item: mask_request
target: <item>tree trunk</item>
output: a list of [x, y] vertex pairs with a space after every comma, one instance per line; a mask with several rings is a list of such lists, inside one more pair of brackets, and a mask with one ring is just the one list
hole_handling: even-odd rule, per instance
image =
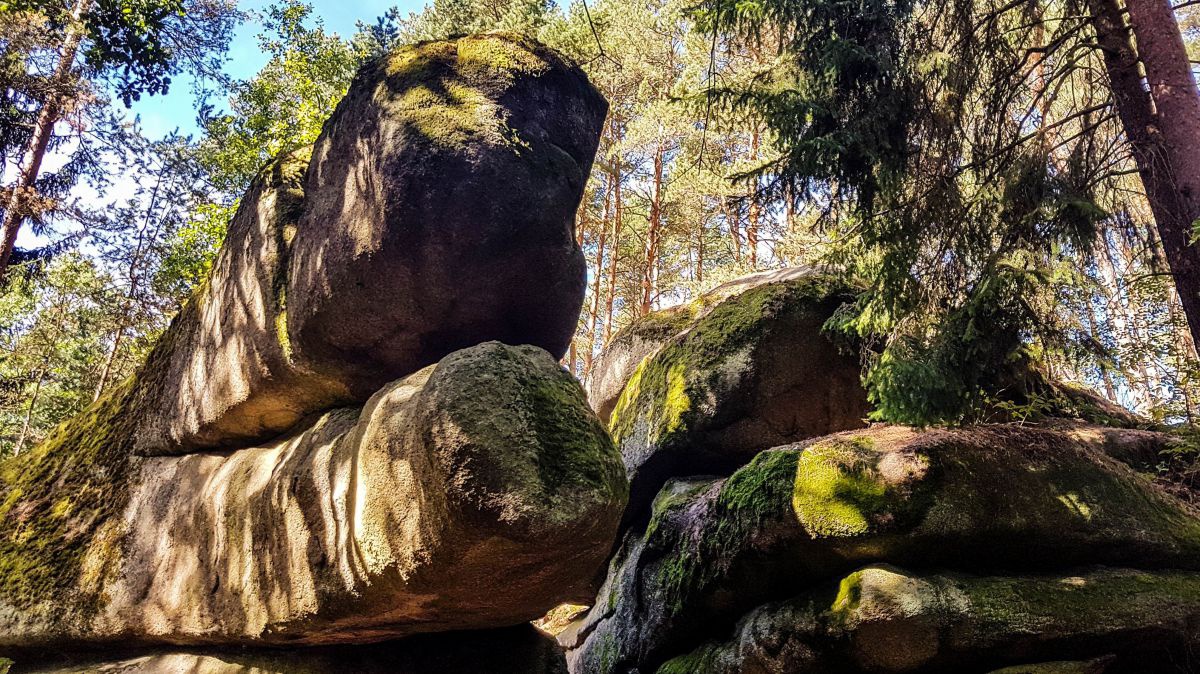
[[654, 160], [654, 175], [647, 233], [646, 237], [644, 263], [641, 284], [641, 300], [639, 308], [639, 315], [644, 316], [650, 313], [654, 299], [656, 282], [655, 273], [658, 262], [659, 240], [661, 233], [661, 214], [664, 152], [664, 145], [660, 142], [656, 149]]
[[622, 209], [622, 183], [620, 157], [618, 155], [615, 162], [614, 206], [612, 242], [611, 246], [608, 286], [606, 301], [606, 314], [603, 343], [606, 347], [612, 335], [613, 316], [620, 247], [620, 238], [622, 231], [623, 220]]
[[572, 376], [578, 377], [578, 374], [576, 370], [577, 354], [577, 350], [575, 337], [572, 337], [569, 347], [568, 353], [565, 357], [561, 365], [570, 372]]
[[[757, 190], [757, 181], [753, 181], [750, 186], [748, 196], [749, 201], [748, 208], [748, 216], [746, 232], [746, 243], [750, 270], [757, 270], [757, 250], [761, 209], [758, 199]], [[751, 160], [757, 163], [759, 151], [760, 137], [757, 128], [752, 131], [750, 151]]]
[[119, 320], [118, 327], [116, 331], [110, 348], [106, 356], [97, 385], [94, 391], [93, 402], [97, 401], [103, 394], [106, 388], [111, 375], [114, 363], [126, 330], [126, 319], [123, 315]]
[[46, 367], [43, 363], [43, 367], [39, 370], [34, 390], [30, 398], [23, 420], [21, 429], [15, 446], [13, 452], [13, 456], [21, 453], [27, 440], [31, 424], [32, 415], [44, 381], [46, 372]]
[[25, 165], [20, 171], [4, 205], [4, 214], [0, 226], [0, 282], [5, 277], [21, 226], [31, 213], [32, 200], [36, 197], [35, 187], [55, 126], [65, 111], [68, 97], [67, 88], [82, 39], [79, 20], [88, 6], [88, 0], [77, 0], [72, 11], [71, 22], [59, 55], [59, 59], [50, 81], [48, 97], [39, 112], [32, 134], [23, 154]]
[[612, 197], [614, 177], [610, 176], [608, 189], [606, 192], [603, 218], [600, 225], [594, 264], [594, 271], [592, 293], [592, 299], [589, 310], [588, 349], [584, 356], [583, 372], [585, 376], [591, 371], [596, 343], [600, 302], [600, 294], [602, 286], [604, 255], [607, 241], [608, 229], [612, 217], [611, 213]]
[[[1119, 117], [1128, 140], [1150, 205], [1194, 343], [1200, 343], [1200, 249], [1190, 243], [1193, 222], [1200, 218], [1200, 158], [1194, 149], [1200, 146], [1200, 125], [1196, 89], [1182, 47], [1179, 30], [1167, 0], [1129, 0], [1129, 11], [1136, 27], [1140, 52], [1134, 48], [1133, 35], [1116, 0], [1088, 0], [1092, 20], [1103, 55]], [[1151, 92], [1146, 90], [1139, 69], [1139, 55], [1145, 63]]]
[[742, 252], [740, 230], [739, 216], [736, 208], [734, 208], [730, 197], [723, 198], [722, 207], [731, 241], [733, 255], [735, 262], [741, 263], [742, 258]]

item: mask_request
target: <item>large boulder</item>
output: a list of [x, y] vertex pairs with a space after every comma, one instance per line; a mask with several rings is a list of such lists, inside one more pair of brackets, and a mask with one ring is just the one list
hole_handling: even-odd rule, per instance
[[[852, 671], [877, 673], [982, 671], [1013, 662], [1036, 663], [1004, 667], [1003, 674], [1078, 674], [1114, 671], [1153, 673], [1192, 671], [1185, 665], [1200, 644], [1200, 573], [1096, 569], [1063, 575], [991, 577], [945, 574], [918, 575], [893, 567], [871, 566], [847, 575], [839, 584], [791, 600], [756, 608], [741, 621], [730, 640], [711, 643], [659, 666], [657, 674], [740, 674], [746, 672], [793, 674], [820, 671]], [[1047, 658], [1081, 658], [1072, 662], [1038, 663]]]
[[1186, 506], [1109, 453], [1129, 457], [1147, 454], [1146, 446], [1164, 447], [1168, 440], [1156, 433], [1082, 426], [1048, 429], [1001, 425], [958, 430], [917, 431], [899, 426], [848, 432], [763, 452], [728, 478], [672, 481], [658, 494], [647, 525], [628, 531], [589, 614], [558, 637], [569, 650], [572, 672], [592, 674], [653, 670], [671, 657], [687, 653], [706, 638], [727, 634], [737, 617], [759, 605], [801, 594], [828, 578], [876, 562], [908, 567], [953, 569], [971, 573], [1054, 573], [1082, 565], [1106, 564], [1152, 571], [1169, 568], [1200, 571], [1200, 519]]
[[[863, 426], [869, 409], [860, 378], [860, 363], [852, 349], [838, 347], [822, 329], [836, 309], [853, 298], [853, 293], [832, 278], [801, 273], [779, 282], [756, 285], [697, 313], [698, 317], [638, 364], [627, 380], [609, 418], [609, 428], [624, 458], [631, 485], [631, 519], [643, 512], [665, 481], [672, 477], [710, 473], [727, 474], [765, 448]], [[675, 326], [680, 315], [673, 313], [663, 317], [652, 315], [648, 321]], [[632, 332], [645, 333], [646, 318]]]
[[39, 648], [59, 649], [106, 644], [322, 644], [367, 642], [424, 632], [506, 626], [537, 618], [552, 606], [585, 596], [611, 545], [627, 493], [620, 458], [574, 380], [541, 348], [487, 343], [460, 351], [379, 391], [362, 407], [331, 410], [302, 432], [264, 445], [230, 452], [139, 458], [124, 452], [119, 395], [62, 428], [48, 443], [3, 465], [0, 517], [13, 525], [0, 536], [0, 653]]
[[142, 454], [176, 454], [207, 448], [232, 448], [274, 437], [312, 413], [337, 404], [361, 403], [386, 383], [433, 363], [452, 351], [492, 339], [539, 346], [559, 357], [566, 351], [583, 300], [586, 264], [574, 236], [574, 219], [608, 106], [579, 70], [532, 40], [504, 34], [487, 34], [402, 48], [362, 68], [313, 148], [298, 151], [269, 165], [245, 194], [209, 280], [180, 313], [158, 346], [131, 402], [138, 427], [133, 449]]
[[574, 235], [574, 219], [597, 148], [608, 105], [580, 70], [531, 40], [513, 35], [487, 34], [402, 48], [361, 70], [318, 139], [306, 184], [306, 205], [291, 248], [288, 295], [288, 329], [295, 358], [304, 366], [335, 372], [360, 394], [369, 394], [391, 378], [389, 372], [408, 372], [437, 360], [447, 352], [493, 338], [511, 344], [532, 343], [561, 358], [574, 334], [585, 291], [585, 261]]
[[565, 658], [555, 644], [528, 625], [494, 630], [423, 635], [392, 642], [355, 646], [316, 647], [301, 649], [201, 649], [99, 654], [89, 653], [18, 662], [9, 674], [398, 674], [566, 674]]
[[597, 357], [586, 377], [585, 386], [589, 402], [601, 420], [607, 423], [624, 387], [644, 358], [651, 355], [710, 311], [720, 302], [762, 285], [798, 280], [818, 274], [812, 267], [803, 266], [759, 272], [741, 277], [720, 285], [691, 302], [660, 310], [634, 320], [616, 334]]

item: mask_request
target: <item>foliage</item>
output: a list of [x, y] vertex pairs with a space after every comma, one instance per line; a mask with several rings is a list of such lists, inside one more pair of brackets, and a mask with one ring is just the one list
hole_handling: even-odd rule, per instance
[[[85, 77], [106, 80], [118, 98], [127, 106], [142, 96], [166, 93], [175, 74], [185, 70], [205, 77], [219, 74], [222, 53], [237, 15], [232, 3], [225, 0], [89, 0], [7, 0], [3, 9], [43, 17], [45, 28], [54, 35], [51, 43], [65, 42], [70, 31], [81, 29], [86, 36], [82, 59]], [[80, 20], [75, 19], [72, 12], [82, 8]]]
[[322, 20], [311, 17], [311, 7], [297, 0], [285, 0], [268, 7], [263, 17], [265, 32], [258, 36], [259, 48], [270, 57], [262, 70], [251, 79], [232, 83], [228, 90], [228, 112], [219, 113], [210, 105], [200, 111], [204, 134], [197, 157], [208, 171], [214, 187], [225, 195], [225, 206], [238, 197], [265, 163], [276, 155], [314, 143], [322, 124], [345, 93], [350, 81], [365, 55], [350, 42], [325, 31]]
[[732, 32], [753, 41], [780, 34], [780, 57], [759, 79], [717, 92], [719, 104], [760, 114], [781, 147], [781, 159], [758, 171], [827, 205], [825, 223], [840, 241], [827, 258], [870, 284], [870, 292], [836, 324], [877, 343], [865, 377], [879, 418], [916, 424], [960, 422], [978, 418], [985, 401], [1012, 380], [1012, 368], [1036, 353], [1065, 353], [1081, 346], [1058, 310], [1056, 295], [1091, 251], [1099, 226], [1111, 216], [1099, 203], [1098, 187], [1121, 170], [1104, 139], [1109, 118], [1095, 101], [1105, 94], [1083, 80], [1089, 60], [1098, 58], [1087, 42], [1079, 12], [1055, 3], [978, 0], [925, 4], [865, 2], [853, 12], [821, 3], [768, 2], [753, 6], [718, 0], [697, 14], [707, 30]]
[[[208, 98], [201, 108], [202, 137], [148, 143], [107, 115], [107, 96], [159, 92], [181, 70], [214, 73], [225, 43], [211, 40], [239, 16], [222, 0], [115, 0], [93, 6], [111, 29], [88, 38], [69, 112], [52, 141], [52, 152], [70, 157], [38, 183], [45, 200], [32, 225], [53, 244], [18, 256], [25, 261], [0, 299], [5, 436], [29, 406], [37, 371], [26, 331], [52, 325], [44, 306], [65, 281], [55, 259], [75, 249], [105, 288], [97, 346], [75, 350], [75, 375], [58, 359], [30, 418], [32, 438], [129, 371], [190, 288], [205, 277], [244, 189], [263, 163], [278, 153], [312, 142], [361, 64], [407, 42], [500, 28], [535, 36], [574, 59], [610, 102], [610, 113], [575, 226], [592, 273], [569, 367], [583, 377], [618, 331], [657, 309], [692, 302], [715, 286], [749, 272], [800, 264], [836, 271], [871, 289], [830, 324], [864, 338], [871, 348], [864, 376], [879, 418], [917, 423], [963, 423], [1003, 412], [1036, 418], [1044, 404], [1037, 391], [1022, 391], [1019, 373], [1033, 365], [1051, 377], [1092, 385], [1111, 399], [1163, 421], [1191, 421], [1200, 405], [1200, 373], [1136, 176], [1131, 174], [1082, 10], [1074, 0], [942, 0], [926, 3], [856, 0], [852, 5], [786, 1], [597, 0], [556, 6], [543, 0], [436, 0], [421, 12], [404, 16], [394, 8], [345, 37], [331, 33], [302, 0], [282, 0], [264, 10], [258, 42], [268, 61], [260, 72], [242, 82], [210, 77], [226, 102]], [[67, 5], [25, 0], [20, 11], [0, 12], [0, 158], [10, 166], [20, 159], [32, 121], [45, 97]], [[85, 179], [102, 195], [114, 192], [113, 174], [133, 183], [135, 195], [108, 212], [71, 199]], [[1190, 48], [1196, 44], [1193, 8], [1180, 11]], [[55, 226], [56, 219], [81, 225], [72, 232]]]
[[69, 253], [55, 258], [40, 275], [18, 275], [0, 302], [0, 380], [4, 383], [0, 396], [0, 456], [18, 452], [34, 445], [58, 422], [82, 410], [92, 399], [97, 373], [91, 365], [101, 360], [105, 350], [103, 340], [111, 325], [116, 299], [110, 288], [110, 281], [91, 260], [77, 253]]
[[[71, 199], [84, 184], [101, 192], [110, 186], [106, 155], [124, 134], [110, 97], [119, 98], [126, 107], [143, 95], [166, 93], [174, 75], [187, 72], [201, 81], [222, 81], [220, 67], [233, 25], [239, 17], [232, 0], [14, 0], [0, 3], [0, 64], [0, 172], [14, 180], [1, 191], [5, 233], [9, 246], [26, 223], [35, 236], [52, 236], [54, 219], [71, 223], [79, 217]], [[0, 261], [0, 278], [4, 275], [10, 260], [6, 249]], [[29, 257], [29, 251], [15, 256], [16, 261]], [[33, 252], [35, 257], [54, 250]]]

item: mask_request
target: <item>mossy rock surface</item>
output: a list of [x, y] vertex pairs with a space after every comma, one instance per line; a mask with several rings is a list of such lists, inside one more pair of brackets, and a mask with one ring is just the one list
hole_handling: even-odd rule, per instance
[[[730, 628], [735, 618], [759, 604], [797, 593], [828, 577], [874, 561], [976, 573], [1043, 573], [1096, 563], [1146, 569], [1200, 569], [1200, 520], [1186, 504], [1163, 492], [1129, 466], [1109, 456], [1108, 449], [1123, 446], [1111, 436], [1125, 431], [1087, 427], [1055, 430], [1005, 425], [956, 430], [918, 431], [898, 426], [848, 432], [764, 452], [729, 478], [670, 483], [656, 500], [646, 526], [629, 531], [590, 614], [560, 639], [570, 649], [575, 671], [604, 673], [659, 666], [668, 656], [689, 651], [705, 634]], [[1165, 447], [1166, 436], [1153, 435]]]
[[579, 68], [534, 40], [508, 33], [491, 33], [404, 46], [362, 67], [317, 140], [305, 185], [305, 206], [290, 253], [287, 328], [297, 366], [338, 376], [362, 400], [389, 380], [433, 363], [452, 351], [490, 340], [538, 346], [561, 358], [574, 332], [585, 293], [586, 265], [574, 233], [574, 219], [597, 148], [608, 104]]
[[1102, 672], [1179, 672], [1200, 640], [1195, 624], [1200, 617], [1200, 574], [1174, 571], [1146, 571], [1106, 568], [1081, 570], [1061, 575], [976, 577], [971, 575], [914, 573], [885, 565], [857, 570], [839, 582], [783, 602], [767, 604], [748, 613], [726, 639], [711, 641], [690, 653], [669, 660], [657, 669], [658, 674], [735, 674], [748, 671], [792, 672], [985, 672], [1015, 661], [1061, 660], [1031, 665], [1011, 665], [999, 671], [1009, 674], [1098, 674]]
[[383, 385], [437, 362], [448, 353], [490, 340], [539, 346], [561, 357], [574, 330], [584, 293], [585, 265], [574, 235], [574, 218], [594, 156], [607, 104], [579, 69], [533, 39], [498, 33], [404, 46], [362, 68], [313, 146], [289, 151], [264, 167], [243, 196], [209, 277], [174, 319], [136, 384], [133, 451], [145, 456], [243, 448], [289, 431], [311, 415], [337, 406], [363, 403]]
[[[515, 35], [491, 34], [409, 46], [363, 68], [313, 148], [297, 149], [267, 164], [243, 197], [210, 277], [186, 302], [135, 377], [56, 430], [42, 445], [0, 464], [0, 514], [9, 525], [0, 530], [0, 623], [32, 633], [86, 632], [94, 616], [114, 600], [106, 588], [129, 552], [128, 511], [154, 456], [200, 456], [212, 449], [236, 453], [312, 430], [311, 421], [339, 407], [362, 405], [387, 384], [437, 363], [454, 351], [496, 339], [564, 352], [582, 301], [584, 264], [573, 233], [573, 217], [592, 163], [607, 105], [579, 69], [538, 43]], [[570, 520], [574, 508], [625, 502], [625, 482], [604, 430], [586, 409], [579, 387], [567, 378], [541, 387], [535, 369], [511, 384], [531, 396], [504, 409], [471, 411], [482, 426], [520, 407], [529, 414], [509, 430], [529, 444], [494, 468], [509, 480], [518, 474], [547, 489], [489, 504], [515, 521]], [[233, 526], [233, 542], [250, 547], [258, 542]], [[554, 457], [527, 451], [540, 443], [557, 448]], [[587, 530], [600, 533], [612, 523], [595, 516]], [[237, 485], [249, 484], [251, 472], [228, 476]], [[467, 405], [468, 385], [454, 404]]]
[[[727, 474], [750, 460], [761, 449], [863, 425], [867, 410], [866, 397], [859, 380], [859, 361], [851, 349], [838, 346], [822, 328], [836, 309], [853, 297], [853, 292], [840, 282], [827, 276], [801, 275], [796, 278], [752, 287], [698, 313], [697, 319], [637, 365], [625, 385], [609, 419], [609, 427], [625, 461], [631, 482], [631, 519], [637, 516], [667, 479], [706, 472]], [[666, 323], [675, 328], [674, 316]]]
[[749, 274], [720, 285], [688, 303], [655, 311], [634, 320], [615, 334], [594, 362], [585, 382], [589, 402], [600, 418], [607, 423], [626, 383], [644, 358], [651, 355], [678, 335], [689, 328], [718, 305], [731, 298], [763, 285], [797, 281], [821, 275], [814, 269], [804, 265]]
[[[245, 310], [249, 287], [263, 288], [259, 300], [271, 305], [263, 308], [262, 320], [268, 324], [277, 311], [271, 288], [278, 283], [278, 266], [255, 266], [275, 257], [289, 226], [293, 228], [304, 196], [299, 188], [307, 165], [308, 149], [301, 149], [268, 163], [253, 182], [234, 220], [213, 278], [194, 291], [133, 377], [115, 386], [82, 413], [60, 425], [36, 448], [0, 462], [0, 518], [13, 524], [0, 533], [0, 605], [24, 609], [39, 604], [68, 603], [86, 614], [99, 599], [105, 577], [112, 572], [124, 530], [118, 518], [127, 504], [146, 449], [170, 447], [173, 432], [196, 432], [205, 409], [221, 408], [227, 418], [234, 417], [221, 394], [207, 395], [207, 389], [254, 388], [256, 384], [246, 378], [262, 377], [264, 359], [235, 363], [213, 345], [221, 341], [240, 354], [255, 353], [274, 363], [281, 357], [282, 347], [271, 333], [261, 339], [249, 329], [233, 340], [202, 327], [223, 324], [213, 320], [212, 311]], [[192, 367], [201, 358], [209, 359], [202, 371], [206, 381], [200, 383], [188, 377], [198, 371]], [[243, 418], [238, 424], [252, 436], [263, 430]], [[303, 389], [283, 394], [291, 401], [304, 397]], [[274, 434], [296, 422], [295, 417], [272, 428]], [[248, 279], [233, 279], [234, 271], [246, 274]], [[290, 408], [275, 399], [274, 408]]]

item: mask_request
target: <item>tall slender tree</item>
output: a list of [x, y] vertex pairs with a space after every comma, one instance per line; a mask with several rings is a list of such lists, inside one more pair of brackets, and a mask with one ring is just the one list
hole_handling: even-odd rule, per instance
[[[1089, 0], [1088, 4], [1117, 109], [1139, 171], [1194, 342], [1200, 345], [1200, 246], [1195, 245], [1195, 233], [1200, 220], [1200, 142], [1200, 95], [1170, 0], [1127, 0], [1124, 9], [1117, 0]], [[1126, 9], [1131, 22], [1125, 21]]]
[[[45, 43], [31, 47], [34, 52], [48, 49], [54, 53], [51, 74], [25, 104], [36, 109], [33, 123], [16, 159], [16, 178], [3, 192], [3, 213], [0, 217], [0, 281], [6, 274], [20, 230], [28, 220], [43, 218], [54, 210], [54, 198], [69, 188], [73, 176], [60, 172], [59, 181], [43, 181], [43, 169], [47, 155], [55, 145], [56, 126], [72, 113], [83, 115], [86, 107], [103, 104], [102, 89], [108, 89], [127, 106], [142, 96], [167, 92], [174, 74], [186, 70], [203, 77], [216, 76], [237, 12], [229, 0], [156, 0], [151, 2], [123, 3], [106, 0], [72, 0], [64, 6], [60, 0], [19, 0], [8, 7], [44, 23], [48, 27]], [[37, 52], [20, 55], [26, 68], [36, 68]]]

